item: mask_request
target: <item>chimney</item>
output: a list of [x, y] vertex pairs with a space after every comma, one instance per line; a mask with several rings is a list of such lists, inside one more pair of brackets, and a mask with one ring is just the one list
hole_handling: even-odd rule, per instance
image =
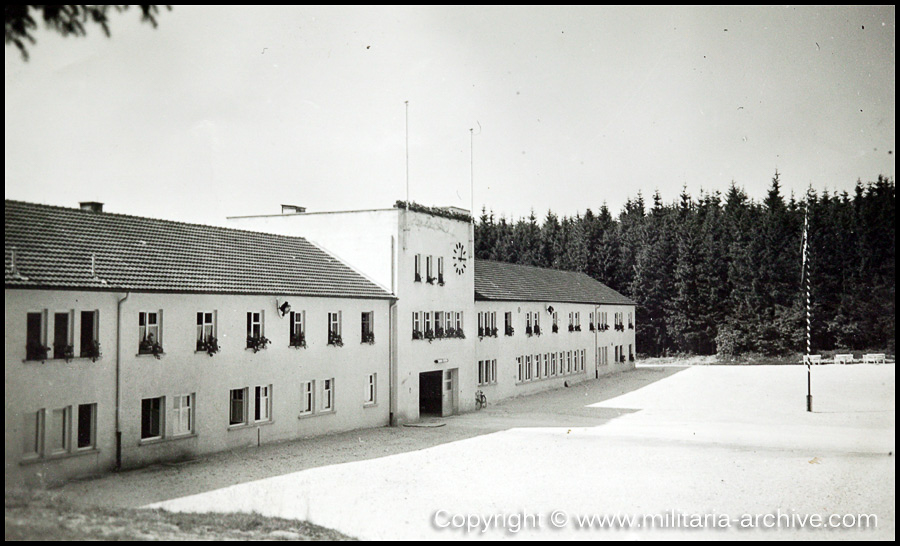
[[97, 213], [103, 212], [103, 203], [97, 202], [88, 201], [86, 202], [80, 202], [80, 206], [81, 210], [93, 212], [99, 212]]
[[283, 215], [290, 214], [297, 214], [304, 213], [307, 208], [299, 206], [286, 204], [281, 205]]

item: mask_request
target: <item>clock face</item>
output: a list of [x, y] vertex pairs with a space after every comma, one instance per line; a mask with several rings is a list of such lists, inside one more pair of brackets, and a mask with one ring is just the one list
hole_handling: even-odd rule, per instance
[[459, 241], [454, 248], [453, 257], [454, 267], [457, 273], [457, 274], [461, 275], [465, 272], [467, 260], [466, 253], [466, 249], [464, 245]]

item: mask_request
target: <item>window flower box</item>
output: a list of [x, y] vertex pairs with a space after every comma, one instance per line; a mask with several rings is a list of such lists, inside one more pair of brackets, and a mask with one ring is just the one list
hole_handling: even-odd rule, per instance
[[423, 339], [423, 334], [421, 331], [417, 330], [413, 330], [412, 333], [412, 339], [415, 340], [419, 340]]
[[557, 324], [553, 324], [552, 327], [552, 333], [558, 333], [559, 329], [558, 325]]
[[338, 333], [333, 331], [329, 331], [328, 336], [328, 345], [332, 345], [336, 347], [343, 347], [342, 336]]
[[290, 339], [289, 346], [293, 348], [306, 348], [307, 344], [304, 333], [300, 332], [290, 334]]
[[361, 343], [375, 344], [375, 339], [374, 332], [367, 332], [362, 336]]
[[163, 351], [161, 345], [153, 340], [153, 334], [150, 334], [142, 340], [139, 345], [139, 354], [152, 354], [155, 358], [160, 359], [160, 355]]
[[26, 360], [39, 360], [44, 361], [48, 358], [48, 354], [51, 348], [49, 347], [37, 342], [29, 342], [26, 347]]
[[434, 332], [430, 329], [426, 329], [424, 333], [424, 338], [430, 342], [432, 342], [435, 338]]
[[535, 324], [533, 330], [534, 335], [536, 336], [540, 336], [541, 334], [541, 330], [539, 325]]
[[100, 342], [96, 340], [92, 340], [86, 347], [82, 347], [82, 352], [81, 356], [89, 358], [95, 363], [102, 355], [100, 348]]
[[207, 335], [205, 339], [201, 339], [197, 341], [197, 351], [205, 351], [211, 357], [215, 355], [220, 349], [220, 347], [217, 342], [217, 338], [211, 335]]
[[505, 335], [508, 336], [513, 336], [514, 334], [514, 327], [510, 325], [505, 327]]
[[272, 342], [264, 336], [260, 335], [261, 336], [247, 336], [247, 348], [252, 349], [255, 354], [262, 349], [266, 349], [267, 345]]
[[69, 363], [74, 357], [74, 346], [69, 344], [54, 344], [54, 359], [64, 359]]
[[533, 335], [533, 331], [531, 326], [526, 324], [525, 333], [527, 337], [531, 337]]

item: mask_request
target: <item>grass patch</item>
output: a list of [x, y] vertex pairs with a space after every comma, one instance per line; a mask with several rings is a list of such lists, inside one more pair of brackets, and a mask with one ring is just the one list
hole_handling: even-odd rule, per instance
[[77, 504], [49, 491], [7, 491], [5, 497], [5, 540], [352, 540], [352, 538], [336, 531], [303, 521], [269, 517], [254, 513], [175, 513], [157, 509], [120, 509]]

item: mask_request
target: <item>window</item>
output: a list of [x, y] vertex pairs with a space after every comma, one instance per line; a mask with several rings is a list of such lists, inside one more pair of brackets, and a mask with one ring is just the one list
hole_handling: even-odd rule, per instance
[[438, 284], [442, 286], [444, 283], [444, 271], [443, 264], [444, 262], [443, 257], [438, 257], [437, 261], [438, 277]]
[[444, 316], [443, 312], [439, 311], [434, 311], [435, 333], [434, 331], [435, 337], [439, 338], [443, 337], [444, 331]]
[[368, 374], [366, 381], [365, 393], [364, 398], [364, 403], [367, 405], [374, 405], [376, 401], [376, 374]]
[[426, 256], [426, 282], [432, 285], [434, 281], [432, 265], [432, 256]]
[[39, 410], [34, 412], [29, 412], [25, 414], [23, 451], [25, 455], [34, 457], [42, 455], [43, 447], [42, 443], [43, 439], [44, 420], [45, 410]]
[[253, 348], [256, 344], [255, 340], [259, 340], [263, 335], [263, 331], [262, 312], [251, 312], [247, 312], [247, 348]]
[[247, 423], [247, 388], [241, 388], [239, 389], [232, 389], [230, 392], [229, 425], [241, 425]]
[[575, 330], [577, 331], [581, 331], [580, 320], [580, 312], [575, 312], [574, 315], [575, 325]]
[[633, 318], [632, 312], [629, 312], [628, 315], [628, 328], [630, 329], [634, 329]]
[[568, 323], [569, 331], [574, 331], [574, 313], [570, 312], [568, 316]]
[[540, 354], [534, 354], [534, 363], [535, 371], [534, 375], [535, 379], [539, 379], [542, 377], [541, 356]]
[[455, 327], [457, 332], [461, 337], [463, 330], [462, 312], [456, 312], [455, 315]]
[[544, 354], [543, 357], [544, 364], [544, 368], [543, 375], [545, 378], [550, 376], [549, 354]]
[[525, 380], [528, 381], [532, 379], [532, 355], [526, 355], [525, 360]]
[[414, 258], [415, 267], [414, 272], [414, 282], [421, 282], [422, 278], [421, 277], [421, 254], [416, 254]]
[[421, 319], [420, 312], [412, 312], [412, 339], [422, 339]]
[[55, 409], [50, 412], [48, 447], [51, 454], [58, 454], [69, 450], [69, 431], [70, 409], [68, 406], [63, 408]]
[[614, 349], [614, 362], [617, 363], [619, 362], [619, 346], [615, 346]]
[[290, 314], [289, 329], [289, 346], [294, 347], [306, 347], [305, 332], [305, 311], [296, 312], [291, 310]]
[[269, 421], [271, 420], [271, 385], [266, 386], [255, 386], [255, 414], [254, 419], [256, 422]]
[[445, 333], [449, 334], [454, 328], [453, 313], [448, 311], [444, 313], [445, 321], [445, 329], [444, 327]]
[[74, 356], [72, 344], [72, 312], [58, 312], [54, 313], [53, 352], [53, 359], [59, 359], [70, 358]]
[[533, 332], [536, 336], [541, 334], [540, 325], [540, 315], [538, 312], [534, 312], [533, 315]]
[[565, 352], [560, 351], [559, 354], [559, 374], [561, 375], [565, 375]]
[[336, 312], [328, 312], [328, 344], [338, 346], [342, 345], [342, 336], [341, 313], [340, 311]]
[[479, 385], [487, 385], [496, 383], [497, 379], [496, 372], [496, 360], [483, 360], [478, 362]]
[[572, 351], [568, 351], [566, 354], [567, 358], [566, 372], [567, 374], [572, 373], [573, 368], [572, 367], [573, 364], [572, 359]]
[[161, 312], [139, 312], [139, 354], [156, 354], [162, 351], [161, 326]]
[[486, 313], [482, 312], [478, 312], [478, 333], [479, 337], [485, 336], [485, 324], [484, 326], [485, 321]]
[[186, 394], [173, 397], [172, 410], [172, 435], [178, 435], [191, 434], [193, 431], [193, 394]]
[[533, 332], [532, 325], [532, 316], [531, 312], [527, 312], [526, 315], [526, 327], [525, 332], [527, 336], [531, 336]]
[[334, 410], [334, 379], [327, 379], [323, 381], [322, 411], [330, 411]]
[[504, 316], [505, 320], [505, 335], [510, 336], [514, 335], [514, 330], [512, 320], [512, 312], [505, 312]]
[[550, 354], [551, 364], [551, 376], [556, 376], [557, 374], [557, 356], [555, 352]]
[[42, 360], [47, 358], [47, 349], [45, 343], [44, 312], [28, 312], [26, 319], [26, 360]]
[[361, 315], [361, 342], [366, 343], [374, 343], [375, 339], [374, 334], [374, 328], [373, 324], [374, 312], [363, 312]]
[[80, 336], [80, 357], [93, 357], [98, 356], [99, 350], [99, 311], [81, 311]]
[[78, 406], [76, 437], [76, 445], [77, 449], [90, 449], [96, 446], [96, 404], [82, 404]]
[[141, 439], [150, 439], [161, 438], [163, 434], [162, 418], [163, 414], [163, 397], [142, 399], [141, 434]]
[[207, 342], [212, 342], [211, 338], [215, 338], [215, 312], [197, 312], [196, 351], [205, 351], [207, 346]]
[[432, 317], [431, 312], [424, 312], [425, 328], [426, 335], [433, 336], [432, 323]]
[[517, 382], [521, 383], [524, 381], [523, 358], [520, 356], [516, 358], [517, 366]]
[[315, 404], [314, 406], [315, 399], [314, 395], [315, 391], [315, 381], [305, 381], [301, 383], [301, 401], [300, 414], [310, 414], [314, 412]]
[[559, 332], [558, 331], [558, 313], [559, 312], [555, 311], [552, 314], [552, 331], [555, 333]]

